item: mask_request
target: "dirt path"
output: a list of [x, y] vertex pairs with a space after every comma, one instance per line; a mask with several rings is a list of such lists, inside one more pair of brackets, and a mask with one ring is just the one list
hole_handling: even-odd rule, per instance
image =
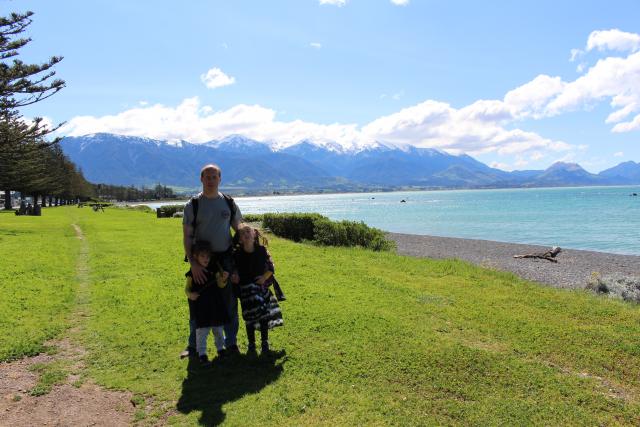
[[[81, 247], [77, 267], [78, 288], [74, 307], [70, 316], [71, 327], [62, 338], [46, 343], [51, 349], [50, 354], [44, 354], [8, 363], [0, 363], [0, 426], [126, 426], [132, 424], [136, 409], [131, 402], [132, 394], [105, 390], [94, 384], [85, 377], [85, 363], [86, 351], [80, 344], [80, 338], [90, 313], [88, 307], [89, 300], [88, 245], [79, 226], [73, 224], [77, 238], [81, 240]], [[36, 391], [45, 378], [47, 373], [59, 374], [50, 392], [38, 396]]]

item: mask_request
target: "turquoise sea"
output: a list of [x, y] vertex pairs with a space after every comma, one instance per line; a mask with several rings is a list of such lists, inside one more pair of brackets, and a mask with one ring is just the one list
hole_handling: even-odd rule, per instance
[[640, 186], [618, 187], [586, 187], [519, 189], [421, 191], [411, 192], [361, 193], [279, 196], [243, 197], [235, 199], [243, 213], [287, 212], [318, 212], [332, 219], [363, 221], [368, 225], [389, 231], [403, 233], [481, 239], [507, 242], [524, 243], [625, 254], [640, 255]]

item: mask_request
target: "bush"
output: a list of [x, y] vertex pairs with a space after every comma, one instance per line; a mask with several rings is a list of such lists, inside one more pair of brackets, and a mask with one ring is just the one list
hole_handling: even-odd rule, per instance
[[184, 205], [165, 205], [156, 209], [158, 219], [159, 218], [171, 218], [177, 212], [182, 212], [184, 208]]
[[395, 249], [395, 243], [386, 239], [385, 235], [381, 230], [374, 228], [368, 226], [362, 222], [347, 221], [335, 222], [325, 219], [315, 221], [314, 236], [314, 240], [320, 244], [330, 246], [358, 246], [376, 251], [389, 251]]
[[303, 240], [314, 240], [314, 225], [315, 221], [322, 219], [328, 220], [328, 218], [316, 213], [268, 213], [263, 215], [263, 226], [268, 229], [274, 234], [278, 236], [299, 242]]
[[243, 214], [243, 220], [244, 222], [255, 223], [262, 222], [263, 220], [263, 215], [261, 214]]
[[611, 297], [617, 298], [621, 298], [626, 301], [632, 301], [640, 304], [640, 277], [624, 276], [617, 274], [609, 276], [602, 276], [598, 273], [593, 273], [586, 288], [600, 294], [606, 294]]
[[335, 222], [317, 213], [306, 214], [296, 213], [286, 213], [272, 214], [263, 214], [263, 226], [279, 237], [287, 238], [295, 241], [310, 240], [322, 245], [333, 246], [358, 246], [378, 251], [389, 251], [395, 249], [395, 243], [386, 239], [384, 234], [381, 230], [369, 227], [362, 222], [345, 221]]

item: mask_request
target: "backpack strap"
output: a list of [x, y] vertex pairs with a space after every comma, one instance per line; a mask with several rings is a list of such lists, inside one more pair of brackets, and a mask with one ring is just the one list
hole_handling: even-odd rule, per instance
[[227, 204], [230, 210], [231, 215], [230, 216], [230, 223], [232, 222], [237, 212], [237, 210], [233, 198], [227, 194], [223, 193], [221, 193]]
[[[233, 222], [233, 220], [237, 212], [237, 209], [233, 198], [227, 194], [221, 192], [230, 210], [230, 226]], [[232, 242], [231, 247], [234, 248], [239, 245], [239, 233], [233, 233], [231, 229], [234, 227], [230, 227], [229, 231], [232, 236]]]
[[195, 236], [195, 231], [197, 223], [196, 222], [198, 212], [199, 202], [199, 198], [197, 195], [196, 197], [192, 197], [191, 202], [192, 202], [193, 214], [192, 228], [193, 230], [193, 236]]

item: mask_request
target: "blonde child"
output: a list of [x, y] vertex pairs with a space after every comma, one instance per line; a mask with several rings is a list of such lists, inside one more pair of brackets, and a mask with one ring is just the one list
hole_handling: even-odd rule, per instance
[[276, 299], [266, 284], [268, 280], [272, 278], [273, 274], [269, 255], [266, 248], [266, 239], [262, 238], [258, 230], [247, 224], [240, 224], [238, 228], [239, 243], [234, 255], [236, 270], [232, 276], [232, 281], [238, 288], [243, 317], [246, 326], [248, 341], [248, 352], [256, 352], [255, 335], [256, 328], [260, 330], [261, 336], [261, 347], [263, 355], [269, 353], [268, 330], [283, 325], [282, 313]]

